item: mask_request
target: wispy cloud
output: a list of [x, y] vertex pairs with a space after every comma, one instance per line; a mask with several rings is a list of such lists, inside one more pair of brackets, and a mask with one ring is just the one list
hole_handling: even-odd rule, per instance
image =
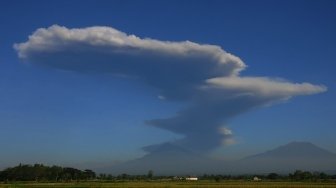
[[140, 38], [134, 35], [129, 35], [110, 27], [92, 27], [77, 29], [70, 29], [56, 25], [50, 27], [38, 29], [29, 37], [28, 41], [14, 45], [19, 57], [25, 61], [35, 64], [85, 73], [90, 72], [102, 73], [103, 72], [137, 78], [161, 91], [158, 95], [160, 99], [186, 101], [189, 105], [177, 113], [175, 117], [145, 121], [150, 125], [184, 135], [182, 139], [174, 143], [196, 151], [208, 151], [222, 144], [232, 144], [234, 141], [232, 133], [229, 129], [223, 128], [223, 124], [229, 119], [239, 114], [260, 106], [270, 105], [280, 101], [287, 100], [294, 96], [315, 94], [326, 91], [326, 87], [321, 85], [315, 85], [308, 83], [294, 83], [287, 81], [265, 77], [243, 77], [239, 74], [246, 66], [239, 57], [233, 55], [223, 50], [220, 46], [196, 43], [188, 41], [179, 42], [161, 41], [148, 38]]

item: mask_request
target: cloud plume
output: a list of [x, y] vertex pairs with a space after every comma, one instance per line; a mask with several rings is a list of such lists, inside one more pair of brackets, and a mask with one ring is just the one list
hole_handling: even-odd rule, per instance
[[161, 91], [160, 96], [170, 99], [183, 100], [190, 98], [191, 93], [195, 92], [196, 87], [206, 79], [219, 76], [223, 76], [237, 75], [239, 71], [245, 68], [245, 64], [237, 57], [222, 50], [219, 46], [211, 45], [202, 45], [188, 41], [178, 42], [162, 41], [150, 39], [142, 39], [133, 35], [129, 35], [110, 27], [92, 27], [81, 29], [69, 29], [56, 25], [46, 28], [41, 28], [35, 31], [29, 38], [27, 42], [13, 45], [20, 58], [35, 64], [41, 64], [61, 69], [78, 71], [83, 72], [106, 72], [136, 77], [143, 80]]
[[147, 124], [179, 134], [184, 135], [182, 139], [175, 141], [177, 145], [197, 151], [209, 151], [223, 144], [233, 143], [233, 134], [224, 125], [230, 118], [257, 107], [273, 104], [277, 102], [287, 100], [294, 96], [315, 94], [326, 91], [326, 87], [321, 85], [315, 85], [308, 83], [292, 83], [287, 81], [265, 77], [242, 77], [239, 73], [247, 67], [240, 58], [225, 51], [219, 46], [206, 44], [200, 44], [188, 41], [177, 42], [156, 40], [148, 38], [140, 38], [134, 35], [129, 35], [110, 27], [92, 27], [76, 29], [70, 29], [56, 25], [50, 27], [38, 29], [29, 37], [28, 41], [14, 45], [19, 57], [26, 62], [66, 70], [88, 73], [108, 73], [133, 77], [142, 81], [159, 90], [158, 96], [168, 101], [174, 100], [187, 102], [189, 104], [172, 118], [147, 120]]

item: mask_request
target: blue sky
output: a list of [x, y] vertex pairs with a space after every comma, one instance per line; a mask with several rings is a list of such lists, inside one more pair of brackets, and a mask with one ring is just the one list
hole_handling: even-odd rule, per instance
[[[336, 15], [336, 3], [332, 1], [164, 1], [56, 1], [52, 2], [40, 1], [1, 1], [0, 6], [0, 129], [0, 145], [3, 151], [0, 157], [2, 167], [22, 162], [27, 163], [41, 162], [52, 164], [67, 164], [89, 162], [111, 162], [132, 159], [143, 155], [142, 147], [182, 139], [184, 134], [176, 134], [177, 130], [166, 130], [165, 125], [155, 125], [161, 128], [146, 125], [143, 121], [161, 118], [169, 118], [185, 107], [187, 102], [182, 100], [161, 100], [157, 97], [160, 93], [160, 88], [139, 80], [113, 76], [104, 73], [86, 74], [79, 71], [66, 71], [37, 65], [19, 58], [12, 44], [27, 42], [29, 36], [39, 28], [47, 28], [55, 24], [69, 28], [84, 28], [94, 26], [109, 26], [127, 34], [133, 34], [141, 38], [149, 38], [161, 41], [190, 41], [200, 44], [209, 44], [216, 45], [240, 58], [248, 67], [239, 74], [243, 76], [265, 76], [271, 78], [282, 78], [294, 83], [306, 82], [327, 87], [327, 91], [307, 96], [298, 96], [279, 104], [253, 109], [226, 120], [224, 125], [234, 133], [235, 144], [213, 148], [213, 156], [225, 158], [239, 158], [243, 156], [256, 153], [296, 140], [311, 141], [336, 153], [335, 137], [336, 108], [333, 102], [335, 93]], [[129, 71], [135, 68], [127, 67]]]

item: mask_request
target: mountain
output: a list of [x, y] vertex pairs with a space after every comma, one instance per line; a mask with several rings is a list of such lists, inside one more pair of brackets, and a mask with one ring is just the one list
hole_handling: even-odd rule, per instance
[[243, 168], [245, 172], [262, 173], [276, 172], [281, 173], [286, 173], [291, 172], [297, 169], [303, 170], [314, 171], [328, 171], [336, 169], [336, 154], [333, 153], [308, 142], [291, 142], [291, 143], [278, 147], [272, 150], [267, 151], [256, 155], [249, 156], [243, 159], [236, 162], [236, 168], [242, 170]]
[[336, 155], [336, 154], [333, 153], [308, 142], [292, 142], [285, 145], [281, 146], [280, 146], [272, 150], [259, 154], [247, 157], [244, 159], [248, 159], [264, 157], [283, 158], [303, 158], [301, 157], [308, 158], [324, 158], [335, 157]]
[[102, 172], [116, 174], [126, 173], [131, 174], [147, 174], [148, 170], [153, 170], [156, 175], [200, 175], [205, 173], [212, 174], [244, 174], [267, 173], [273, 172], [287, 174], [299, 169], [300, 170], [327, 172], [332, 172], [336, 170], [336, 154], [335, 154], [308, 142], [293, 142], [259, 154], [246, 157], [240, 160], [227, 162], [216, 160], [212, 160], [198, 153], [196, 153], [171, 143], [167, 143], [146, 147], [143, 149], [148, 153], [140, 158], [112, 166], [98, 169], [94, 169], [98, 172]]
[[146, 147], [143, 149], [149, 153], [144, 156], [135, 160], [127, 161], [127, 162], [102, 169], [98, 169], [98, 171], [106, 172], [116, 174], [126, 173], [131, 174], [147, 174], [148, 170], [153, 170], [156, 175], [194, 175], [204, 173], [204, 169], [208, 169], [213, 165], [209, 165], [212, 161], [201, 155], [171, 143], [165, 143], [157, 145], [154, 146]]

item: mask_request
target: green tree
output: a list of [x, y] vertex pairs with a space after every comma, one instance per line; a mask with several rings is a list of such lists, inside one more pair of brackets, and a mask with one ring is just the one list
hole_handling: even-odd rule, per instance
[[83, 178], [88, 179], [94, 179], [96, 176], [95, 172], [91, 171], [93, 170], [85, 169], [87, 170], [84, 170], [83, 174]]
[[276, 173], [271, 173], [267, 175], [267, 178], [273, 180], [278, 179], [280, 176]]
[[147, 174], [147, 178], [152, 179], [154, 174], [153, 170], [149, 170]]

